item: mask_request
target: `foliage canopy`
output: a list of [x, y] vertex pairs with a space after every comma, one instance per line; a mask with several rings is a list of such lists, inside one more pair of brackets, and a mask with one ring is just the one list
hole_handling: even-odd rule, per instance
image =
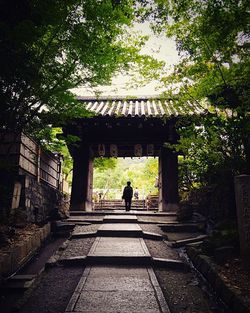
[[[249, 87], [250, 83], [249, 48], [249, 1], [223, 0], [219, 1], [181, 0], [156, 0], [155, 2], [158, 6], [158, 16], [161, 22], [153, 24], [156, 30], [165, 32], [167, 36], [175, 39], [181, 59], [180, 63], [174, 66], [173, 70], [162, 77], [162, 82], [166, 87], [165, 96], [171, 98], [177, 106], [185, 106], [187, 102], [200, 103], [207, 106], [208, 112], [204, 117], [191, 117], [189, 123], [179, 123], [179, 130], [181, 137], [179, 144], [176, 149], [185, 153], [185, 158], [182, 163], [186, 170], [190, 171], [192, 177], [203, 183], [208, 174], [212, 177], [220, 169], [231, 169], [234, 174], [245, 172], [250, 174], [250, 116]], [[216, 114], [215, 106], [225, 110], [224, 114]]]
[[136, 18], [134, 1], [130, 0], [119, 1], [107, 0], [79, 0], [45, 1], [29, 0], [22, 1], [12, 0], [3, 0], [0, 5], [0, 65], [1, 69], [0, 78], [1, 112], [0, 129], [19, 131], [25, 129], [40, 129], [49, 124], [60, 125], [66, 119], [87, 114], [74, 98], [69, 89], [81, 85], [88, 87], [108, 83], [115, 72], [126, 70], [136, 64], [139, 69], [143, 70], [143, 67], [157, 67], [157, 63], [152, 58], [138, 53], [146, 38], [132, 36], [129, 28]]

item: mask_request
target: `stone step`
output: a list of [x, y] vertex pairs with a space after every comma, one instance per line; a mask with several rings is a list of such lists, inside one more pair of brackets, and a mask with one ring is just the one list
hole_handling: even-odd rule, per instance
[[[122, 200], [111, 200], [103, 199], [105, 200], [101, 200], [100, 202], [95, 202], [95, 204], [106, 204], [117, 205], [121, 205], [123, 204], [124, 206], [124, 201]], [[145, 200], [139, 200], [141, 199], [135, 200], [137, 199], [132, 199], [132, 203], [136, 205], [143, 205], [145, 202]]]
[[112, 237], [116, 235], [118, 237], [132, 237], [134, 236], [138, 238], [141, 237], [145, 239], [158, 240], [162, 240], [166, 237], [161, 236], [161, 235], [156, 233], [148, 232], [143, 231], [134, 233], [134, 232], [122, 231], [116, 232], [111, 231], [102, 233], [103, 232], [93, 231], [91, 232], [82, 232], [72, 233], [71, 238], [72, 239], [83, 238], [87, 238], [101, 236], [101, 235], [104, 237]]
[[138, 223], [143, 224], [155, 224], [160, 227], [162, 225], [167, 225], [172, 224], [170, 225], [177, 224], [179, 223], [177, 222], [172, 220], [164, 222], [165, 221], [161, 221], [157, 220], [159, 221], [152, 220], [140, 219], [138, 222]]
[[34, 283], [37, 276], [38, 275], [15, 275], [9, 279], [3, 284], [2, 283], [1, 288], [9, 289], [13, 289], [24, 290], [30, 288]]
[[146, 265], [151, 265], [152, 261], [152, 260], [151, 256], [102, 256], [88, 255], [86, 260], [86, 264], [91, 265], [96, 265], [100, 264], [105, 265], [132, 265], [134, 266], [139, 265], [141, 266]]
[[103, 219], [84, 219], [84, 217], [80, 216], [81, 217], [77, 218], [70, 217], [68, 220], [69, 223], [72, 223], [80, 225], [89, 225], [93, 223], [94, 224], [101, 224], [103, 221]]
[[187, 244], [198, 242], [202, 241], [208, 237], [207, 235], [199, 235], [201, 236], [194, 237], [176, 241], [172, 243], [172, 246], [176, 248], [184, 246]]
[[97, 235], [100, 236], [122, 237], [142, 237], [143, 233], [141, 228], [138, 224], [122, 223], [109, 223], [105, 224], [102, 224], [98, 230], [97, 231]]
[[133, 215], [105, 215], [103, 219], [103, 223], [138, 223], [137, 216]]
[[[113, 207], [109, 206], [103, 207], [96, 207], [93, 209], [97, 212], [104, 211], [102, 210], [111, 211], [125, 211], [125, 209], [124, 205], [122, 206], [117, 206]], [[147, 211], [153, 211], [158, 210], [154, 208], [152, 209], [148, 209], [148, 210], [144, 207], [136, 207], [132, 205], [131, 207], [131, 211], [135, 211], [142, 212], [146, 210]]]
[[186, 263], [182, 261], [173, 259], [155, 258], [147, 255], [143, 256], [144, 255], [138, 256], [108, 256], [110, 255], [102, 256], [89, 255], [87, 256], [82, 256], [68, 257], [63, 259], [59, 259], [57, 263], [62, 264], [65, 266], [75, 266], [98, 265], [118, 265], [143, 266], [147, 265], [148, 266], [152, 266], [156, 268], [163, 268], [177, 270], [186, 271], [190, 271], [190, 266]]
[[160, 224], [156, 225], [158, 226], [165, 232], [195, 232], [202, 231], [203, 228], [202, 227], [203, 225], [196, 223], [168, 223], [166, 224]]
[[92, 231], [88, 232], [82, 232], [72, 233], [71, 238], [74, 239], [81, 238], [85, 238], [96, 237], [97, 235], [97, 231]]
[[95, 212], [97, 211], [86, 212], [88, 211], [70, 211], [70, 218], [74, 216], [79, 216], [92, 215], [93, 217], [96, 216], [100, 216], [100, 217], [108, 214], [109, 215], [128, 215], [147, 216], [177, 216], [177, 214], [175, 211], [163, 212], [151, 212], [147, 210], [143, 210], [139, 212], [132, 211], [128, 212], [124, 212], [124, 210], [123, 208], [123, 212], [121, 212], [113, 210], [111, 212], [101, 211]]

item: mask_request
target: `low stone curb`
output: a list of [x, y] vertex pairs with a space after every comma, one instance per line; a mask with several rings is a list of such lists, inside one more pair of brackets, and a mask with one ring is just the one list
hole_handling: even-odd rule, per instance
[[0, 276], [6, 277], [6, 276], [10, 275], [15, 272], [29, 260], [35, 253], [40, 247], [43, 241], [50, 235], [51, 231], [51, 227], [50, 223], [48, 223], [36, 231], [35, 233], [20, 244], [13, 246], [9, 254], [4, 254], [0, 261]]
[[187, 253], [192, 262], [199, 272], [204, 276], [211, 286], [216, 292], [216, 293], [221, 299], [233, 312], [242, 313], [250, 313], [249, 303], [244, 303], [244, 300], [240, 296], [236, 294], [232, 288], [230, 288], [218, 273], [216, 266], [211, 260], [208, 256], [199, 254], [199, 250], [193, 247], [187, 247]]

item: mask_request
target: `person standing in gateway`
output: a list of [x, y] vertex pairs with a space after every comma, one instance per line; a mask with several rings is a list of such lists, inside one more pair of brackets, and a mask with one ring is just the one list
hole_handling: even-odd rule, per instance
[[126, 188], [125, 186], [124, 188], [122, 198], [123, 199], [125, 200], [125, 210], [128, 211], [129, 211], [131, 207], [131, 203], [133, 195], [133, 188], [131, 186], [131, 182], [129, 181], [128, 180]]

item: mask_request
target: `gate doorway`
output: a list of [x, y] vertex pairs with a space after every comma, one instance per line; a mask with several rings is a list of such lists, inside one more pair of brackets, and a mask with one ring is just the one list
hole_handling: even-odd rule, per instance
[[159, 161], [157, 157], [144, 157], [140, 158], [97, 158], [94, 160], [93, 183], [93, 209], [95, 210], [108, 209], [113, 210], [115, 209], [124, 210], [124, 201], [120, 198], [122, 198], [123, 189], [127, 182], [130, 181], [133, 188], [132, 210], [141, 210], [145, 209], [150, 210], [158, 210], [159, 191], [158, 166]]

